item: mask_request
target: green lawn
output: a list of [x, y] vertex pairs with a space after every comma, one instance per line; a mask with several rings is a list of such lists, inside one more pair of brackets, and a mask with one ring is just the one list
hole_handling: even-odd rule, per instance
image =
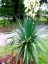
[[[14, 44], [13, 46], [8, 45], [4, 46], [0, 46], [0, 56], [6, 57], [7, 55], [12, 54], [12, 49], [14, 49], [17, 45]], [[14, 51], [15, 53], [15, 50]]]
[[46, 21], [47, 21], [47, 19], [42, 17], [41, 17], [39, 21], [43, 22]]
[[[48, 64], [48, 51], [48, 47], [45, 47], [43, 44], [43, 46], [46, 50], [47, 52], [45, 53], [46, 57], [45, 59], [42, 55], [39, 54], [39, 64]], [[46, 41], [48, 45], [48, 37], [46, 40]]]

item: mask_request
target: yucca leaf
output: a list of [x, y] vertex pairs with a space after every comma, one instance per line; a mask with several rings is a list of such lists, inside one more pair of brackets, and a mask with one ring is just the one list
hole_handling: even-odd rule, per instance
[[24, 61], [25, 59], [27, 49], [27, 45], [25, 45], [24, 54]]
[[33, 42], [32, 45], [34, 49], [36, 52], [37, 55], [37, 50], [35, 44]]
[[[32, 57], [34, 64], [38, 64], [38, 58], [34, 49], [30, 49], [28, 48], [29, 51]], [[32, 51], [31, 52], [31, 50], [32, 50]]]
[[32, 26], [33, 25], [30, 25], [32, 21], [29, 20], [31, 19], [26, 19], [26, 21], [24, 21], [24, 26], [25, 32], [27, 39], [30, 37], [30, 33]]
[[20, 44], [21, 45], [19, 45], [14, 48], [13, 49], [13, 50], [17, 50], [21, 48], [20, 47], [24, 46]]
[[31, 18], [29, 19], [25, 19], [24, 24], [25, 33], [28, 40], [29, 36], [30, 37], [33, 30], [32, 31], [33, 26], [32, 28], [33, 24], [33, 19]]
[[14, 42], [13, 40], [10, 44], [11, 47], [14, 43]]
[[46, 55], [40, 48], [36, 47], [39, 54], [40, 54], [44, 57], [46, 58]]
[[20, 38], [22, 39], [22, 35], [21, 37], [22, 33], [20, 31], [16, 31]]
[[37, 21], [33, 20], [34, 22], [34, 24], [32, 26], [32, 34], [36, 28], [37, 24], [38, 24], [39, 20], [35, 20]]
[[32, 50], [32, 57], [34, 61], [34, 64], [38, 64], [38, 58], [35, 50], [33, 48]]
[[38, 58], [37, 51], [36, 47], [34, 43], [31, 44], [33, 45], [32, 52], [32, 56], [35, 63], [36, 64], [38, 64]]
[[19, 26], [20, 30], [25, 37], [25, 33], [23, 28], [20, 23], [19, 21]]
[[20, 57], [23, 53], [23, 51], [22, 47], [21, 47], [18, 52], [17, 56], [16, 57], [16, 64], [17, 64], [18, 61]]
[[26, 49], [25, 60], [25, 64], [28, 64], [28, 49]]
[[29, 27], [28, 29], [29, 35], [30, 38], [33, 32], [33, 19], [31, 17], [29, 20]]
[[46, 46], [48, 47], [48, 45], [43, 38], [38, 38], [38, 40]]
[[37, 36], [37, 34], [36, 36], [34, 32], [31, 37], [31, 41], [33, 41], [31, 43], [35, 42], [35, 40]]
[[30, 36], [32, 32], [33, 20], [31, 17], [29, 20], [29, 28]]
[[39, 21], [39, 19], [35, 20], [34, 21], [34, 28], [33, 26], [34, 30], [35, 30]]
[[30, 39], [34, 40], [36, 40], [34, 39], [38, 36], [34, 34], [30, 37], [33, 37]]
[[36, 42], [38, 46], [42, 51], [46, 52], [46, 51], [37, 40]]
[[27, 39], [28, 37], [28, 23], [29, 23], [28, 19], [25, 19], [24, 24], [24, 28]]

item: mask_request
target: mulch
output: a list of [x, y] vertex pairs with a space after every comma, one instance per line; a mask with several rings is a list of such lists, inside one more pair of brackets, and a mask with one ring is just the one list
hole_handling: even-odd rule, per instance
[[0, 28], [0, 33], [9, 32], [15, 29], [15, 27], [2, 27], [4, 28]]
[[0, 58], [0, 63], [5, 62], [6, 62], [13, 56], [9, 55], [5, 58], [1, 57]]

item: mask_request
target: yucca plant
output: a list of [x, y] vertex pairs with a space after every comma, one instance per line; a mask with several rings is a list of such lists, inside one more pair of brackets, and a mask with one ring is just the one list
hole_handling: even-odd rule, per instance
[[[12, 37], [13, 40], [11, 44], [13, 45], [14, 43], [20, 44], [15, 49], [18, 49], [18, 53], [16, 57], [16, 64], [18, 62], [19, 58], [23, 55], [23, 59], [22, 59], [24, 64], [32, 64], [31, 62], [33, 61], [34, 62], [34, 64], [39, 64], [39, 62], [38, 62], [38, 53], [41, 53], [44, 56], [44, 53], [43, 52], [46, 52], [45, 49], [42, 47], [42, 45], [41, 45], [42, 42], [44, 44], [46, 45], [45, 41], [43, 40], [44, 39], [38, 36], [38, 34], [37, 34], [36, 26], [37, 26], [39, 20], [37, 19], [37, 20], [34, 20], [32, 18], [29, 18], [29, 19], [26, 18], [24, 19], [24, 26], [22, 26], [20, 22], [18, 22], [18, 25], [19, 25], [19, 30], [18, 31], [14, 31], [17, 32], [18, 35], [18, 37], [15, 37], [15, 36]], [[15, 41], [16, 40], [16, 41]], [[13, 50], [14, 50], [14, 49]]]

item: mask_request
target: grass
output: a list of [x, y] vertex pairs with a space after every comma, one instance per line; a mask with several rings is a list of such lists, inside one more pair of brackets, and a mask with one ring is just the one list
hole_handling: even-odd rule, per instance
[[[12, 49], [16, 47], [17, 46], [19, 46], [14, 44], [11, 48], [10, 45], [8, 45], [0, 47], [0, 56], [6, 57], [8, 54], [12, 54]], [[39, 64], [48, 64], [48, 48], [47, 47], [43, 47], [46, 49], [47, 53], [45, 53], [46, 57], [45, 59], [42, 55], [39, 54]], [[48, 39], [46, 39], [47, 44], [48, 43]], [[43, 44], [43, 46], [44, 46], [44, 45]], [[15, 51], [14, 50], [14, 52], [15, 52]]]
[[[13, 49], [17, 46], [19, 46], [14, 44], [11, 48], [10, 45], [2, 46], [0, 46], [0, 55], [1, 57], [5, 57], [10, 54], [12, 54], [12, 49]], [[15, 50], [14, 51], [15, 53]]]
[[43, 17], [41, 17], [40, 20], [42, 22], [47, 21], [47, 19]]
[[[44, 43], [43, 46], [46, 50], [47, 52], [45, 53], [46, 57], [45, 59], [42, 55], [39, 54], [39, 64], [48, 64], [48, 51], [48, 47], [44, 47]], [[48, 45], [48, 37], [46, 40], [46, 41]]]

